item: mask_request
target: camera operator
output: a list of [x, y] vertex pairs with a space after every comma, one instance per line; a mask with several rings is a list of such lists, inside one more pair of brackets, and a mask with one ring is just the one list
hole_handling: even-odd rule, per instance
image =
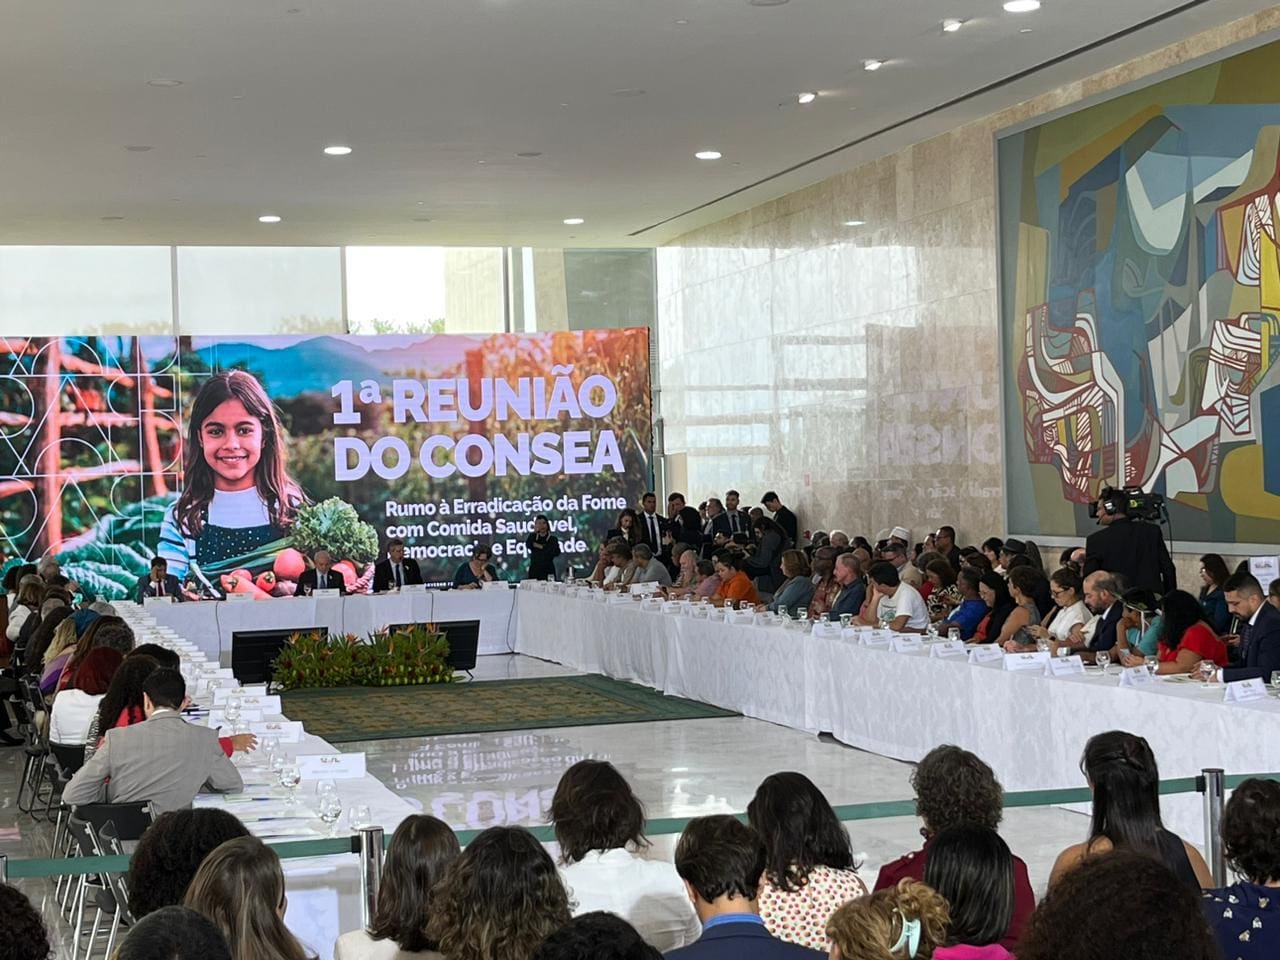
[[1108, 487], [1102, 490], [1096, 503], [1096, 519], [1103, 529], [1088, 536], [1085, 549], [1084, 572], [1085, 576], [1100, 570], [1120, 575], [1128, 588], [1143, 588], [1163, 596], [1176, 588], [1176, 572], [1159, 527], [1154, 523], [1129, 517], [1129, 495], [1124, 491]]

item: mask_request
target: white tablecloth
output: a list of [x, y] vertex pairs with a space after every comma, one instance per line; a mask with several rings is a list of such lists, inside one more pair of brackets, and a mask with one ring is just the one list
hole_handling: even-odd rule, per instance
[[[891, 758], [915, 762], [939, 743], [954, 743], [979, 755], [993, 766], [1007, 791], [1083, 787], [1079, 761], [1086, 739], [1098, 732], [1120, 728], [1148, 738], [1165, 779], [1194, 776], [1204, 768], [1222, 767], [1229, 773], [1280, 771], [1280, 702], [1274, 698], [1245, 704], [1223, 704], [1223, 687], [1161, 681], [1142, 689], [1120, 688], [1117, 667], [1108, 675], [1057, 679], [995, 667], [861, 646], [853, 638], [825, 638], [776, 627], [736, 625], [642, 610], [637, 603], [604, 603], [523, 589], [518, 591], [516, 652], [611, 676], [809, 732], [829, 731], [841, 742]], [[1164, 798], [1166, 823], [1191, 840], [1204, 840], [1199, 796]]]
[[[322, 960], [332, 957], [338, 935], [362, 927], [362, 896], [358, 854], [283, 860], [288, 900], [286, 922], [311, 951]], [[353, 805], [368, 805], [372, 822], [379, 824], [389, 836], [405, 817], [420, 810], [395, 794], [380, 781], [368, 774], [359, 779], [334, 781], [344, 809], [337, 836], [347, 835], [348, 816]], [[237, 755], [248, 786], [237, 801], [236, 795], [200, 795], [196, 805], [220, 807], [245, 818], [251, 833], [263, 834], [268, 824], [253, 822], [251, 811], [259, 804], [246, 802], [244, 798], [279, 792], [253, 785], [267, 776], [264, 768], [254, 761], [261, 757]], [[145, 612], [129, 603], [117, 605], [133, 625], [140, 642], [156, 641], [169, 646], [167, 639], [151, 633], [152, 613], [204, 606], [199, 604], [148, 607]], [[301, 743], [281, 745], [281, 751], [291, 758], [303, 755], [331, 755], [340, 751], [324, 740], [305, 732]], [[314, 782], [303, 781], [297, 792], [300, 808], [309, 814], [315, 810]], [[264, 610], [275, 606], [267, 600], [242, 604], [216, 604], [224, 608]], [[316, 818], [307, 825], [323, 837], [329, 829]], [[298, 603], [326, 605], [340, 601], [299, 599]], [[267, 840], [272, 843], [289, 842], [289, 837]], [[173, 628], [183, 640], [196, 642]], [[263, 806], [278, 805], [278, 801], [264, 801]], [[267, 720], [282, 718], [268, 715]]]
[[334, 633], [350, 633], [363, 637], [391, 624], [459, 620], [480, 620], [479, 655], [509, 653], [514, 647], [514, 591], [493, 589], [348, 596], [340, 598], [300, 597], [253, 601], [211, 601], [150, 605], [145, 610], [160, 624], [174, 629], [180, 636], [196, 644], [206, 656], [229, 665], [234, 632], [246, 630], [300, 628], [323, 628]]

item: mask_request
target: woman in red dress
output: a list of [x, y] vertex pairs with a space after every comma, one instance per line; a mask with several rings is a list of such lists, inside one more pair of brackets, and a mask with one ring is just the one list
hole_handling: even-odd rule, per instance
[[[1189, 674], [1203, 660], [1209, 660], [1218, 666], [1226, 666], [1228, 661], [1227, 646], [1217, 636], [1205, 619], [1205, 613], [1197, 598], [1185, 591], [1175, 589], [1164, 597], [1162, 603], [1162, 631], [1158, 646], [1157, 674]], [[1125, 653], [1120, 660], [1126, 666], [1137, 666], [1144, 662], [1143, 657]]]

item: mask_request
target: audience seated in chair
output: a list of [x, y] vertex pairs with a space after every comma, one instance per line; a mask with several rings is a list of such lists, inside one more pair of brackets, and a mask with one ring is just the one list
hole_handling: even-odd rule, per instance
[[1012, 919], [1015, 901], [1014, 860], [1008, 846], [995, 830], [978, 824], [963, 824], [943, 830], [934, 839], [925, 870], [925, 883], [949, 903], [946, 940], [932, 952], [934, 960], [1012, 960], [1012, 955], [1000, 942]]
[[672, 960], [820, 960], [822, 953], [774, 938], [769, 932], [759, 912], [758, 895], [767, 860], [764, 842], [756, 831], [728, 814], [691, 819], [678, 841], [675, 853], [676, 869], [685, 884], [703, 927], [702, 935], [696, 942], [666, 954]]
[[1050, 876], [1051, 888], [1084, 860], [1117, 849], [1133, 850], [1164, 863], [1189, 889], [1195, 891], [1213, 886], [1209, 870], [1197, 848], [1164, 828], [1160, 815], [1159, 778], [1156, 761], [1146, 739], [1121, 731], [1111, 731], [1095, 735], [1087, 742], [1081, 765], [1093, 792], [1092, 814], [1089, 839], [1066, 849], [1058, 856]]
[[1119, 850], [1088, 859], [1051, 886], [1017, 950], [1018, 960], [1196, 960], [1220, 960], [1217, 947], [1202, 914], [1198, 896], [1168, 868], [1145, 852]]
[[679, 877], [671, 863], [643, 856], [649, 844], [644, 834], [644, 810], [627, 782], [611, 763], [587, 759], [574, 764], [562, 775], [551, 802], [550, 816], [561, 851], [560, 874], [577, 914], [605, 911], [616, 914], [633, 925], [647, 942], [663, 953], [695, 941], [702, 930]]
[[662, 960], [661, 952], [645, 941], [627, 921], [611, 913], [597, 911], [577, 916], [543, 941], [533, 953], [532, 960]]
[[479, 834], [446, 869], [443, 878], [433, 890], [432, 911], [426, 931], [446, 960], [529, 960], [539, 944], [570, 920], [569, 898], [551, 857], [530, 832], [519, 827], [492, 827]]
[[1239, 881], [1225, 888], [1206, 890], [1202, 904], [1205, 916], [1225, 956], [1241, 960], [1273, 960], [1280, 955], [1280, 781], [1248, 779], [1235, 789], [1226, 805], [1221, 831], [1226, 857]]
[[826, 952], [830, 947], [825, 928], [832, 912], [844, 902], [867, 894], [867, 887], [859, 876], [849, 836], [828, 801], [808, 777], [794, 771], [771, 774], [761, 783], [747, 809], [749, 823], [764, 841], [766, 849], [766, 865], [759, 895], [759, 911], [767, 930], [776, 938]]
[[153, 912], [130, 928], [111, 960], [233, 960], [226, 936], [209, 918], [194, 910], [175, 905], [167, 906]]
[[[924, 823], [921, 833], [926, 838], [922, 849], [884, 865], [881, 869], [875, 885], [877, 891], [895, 887], [904, 879], [922, 880], [925, 876], [934, 840], [943, 831], [959, 825], [976, 825], [996, 830], [1003, 816], [1003, 791], [991, 768], [974, 754], [953, 745], [944, 745], [935, 748], [923, 758], [912, 775], [911, 782], [916, 795], [916, 810]], [[1035, 901], [1026, 866], [1021, 859], [1013, 857], [1015, 902], [1012, 917], [1000, 944], [1013, 951], [1035, 906]]]
[[186, 703], [184, 679], [177, 671], [157, 669], [143, 681], [144, 711], [147, 719], [142, 723], [109, 731], [100, 747], [71, 780], [64, 790], [63, 801], [71, 805], [100, 802], [127, 802], [150, 801], [156, 814], [189, 807], [196, 794], [206, 789], [221, 792], [239, 791], [243, 785], [240, 773], [220, 746], [216, 730], [188, 724], [179, 712]]
[[[254, 836], [245, 836], [225, 841], [208, 855], [192, 879], [182, 904], [208, 917], [233, 947], [233, 960], [308, 960], [308, 953], [283, 922], [287, 906], [284, 876], [277, 854]], [[151, 916], [161, 916], [163, 909]]]
[[0, 946], [0, 956], [7, 960], [48, 960], [53, 954], [48, 933], [40, 912], [17, 887], [0, 883], [0, 929], [3, 933], [3, 942]]
[[935, 950], [945, 941], [949, 919], [949, 908], [946, 900], [919, 880], [903, 879], [895, 885], [848, 902], [835, 911], [827, 925], [827, 935], [832, 945], [832, 956], [847, 960], [866, 958], [901, 960], [932, 957]]
[[127, 878], [129, 908], [135, 919], [140, 919], [164, 907], [181, 904], [192, 879], [207, 856], [225, 841], [250, 835], [243, 823], [231, 813], [216, 809], [190, 809], [173, 811], [163, 814], [144, 832], [131, 858]]
[[461, 854], [457, 837], [448, 825], [433, 816], [413, 815], [404, 820], [395, 831], [388, 849], [375, 912], [368, 930], [356, 930], [341, 935], [335, 947], [334, 960], [402, 960], [439, 958], [438, 945], [427, 933], [434, 902], [433, 890], [449, 865]]

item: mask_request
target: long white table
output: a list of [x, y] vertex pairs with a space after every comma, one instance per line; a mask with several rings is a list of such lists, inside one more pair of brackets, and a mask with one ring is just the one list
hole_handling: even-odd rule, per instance
[[[286, 922], [313, 954], [325, 960], [333, 956], [334, 943], [340, 934], [362, 927], [362, 894], [358, 856], [349, 854], [283, 860], [288, 896]], [[281, 790], [260, 785], [270, 778], [259, 757], [237, 755], [247, 786], [240, 795], [201, 794], [196, 800], [196, 806], [223, 808], [243, 819], [250, 832], [273, 843], [328, 836], [329, 828], [310, 816], [315, 811], [314, 782], [303, 781], [297, 790], [298, 808], [304, 815], [306, 836], [279, 836], [279, 822], [261, 818], [294, 812], [281, 806], [278, 799], [249, 799], [259, 797], [277, 797]], [[347, 835], [348, 814], [354, 805], [368, 805], [371, 817], [389, 836], [404, 818], [421, 810], [390, 791], [382, 782], [367, 773], [363, 778], [334, 781], [344, 809], [337, 836]], [[133, 626], [139, 642], [157, 642], [178, 650], [183, 641], [195, 643], [175, 628], [165, 628], [151, 615], [157, 611], [169, 612], [174, 607], [162, 606], [142, 609], [130, 604], [117, 604], [118, 610]], [[331, 755], [340, 752], [327, 741], [305, 732], [300, 743], [281, 745], [281, 752], [290, 759], [305, 755]], [[184, 668], [198, 667], [204, 654], [188, 652]], [[264, 601], [244, 605], [259, 608], [270, 604]], [[264, 716], [264, 720], [286, 719], [278, 715]]]
[[510, 653], [514, 647], [515, 591], [493, 589], [348, 596], [332, 598], [301, 597], [251, 601], [208, 601], [147, 605], [146, 610], [160, 625], [169, 627], [194, 644], [209, 658], [229, 664], [233, 636], [236, 631], [301, 627], [321, 627], [333, 633], [349, 633], [362, 637], [393, 624], [412, 622], [442, 622], [477, 619], [480, 623], [478, 654]]
[[[1146, 737], [1158, 759], [1162, 779], [1194, 776], [1204, 768], [1222, 767], [1229, 773], [1280, 771], [1280, 702], [1274, 698], [1243, 704], [1224, 704], [1222, 687], [1159, 679], [1148, 688], [1120, 688], [1117, 667], [1105, 677], [1095, 670], [1082, 677], [1056, 678], [984, 665], [862, 646], [853, 634], [829, 638], [774, 626], [736, 625], [678, 614], [646, 611], [637, 603], [604, 603], [522, 588], [519, 592], [516, 652], [647, 686], [809, 732], [829, 731], [841, 742], [888, 757], [915, 762], [940, 743], [954, 743], [977, 754], [993, 766], [1007, 791], [1083, 787], [1079, 761], [1086, 740], [1095, 733], [1120, 728]], [[1198, 796], [1164, 798], [1165, 822], [1190, 840], [1204, 840]]]

